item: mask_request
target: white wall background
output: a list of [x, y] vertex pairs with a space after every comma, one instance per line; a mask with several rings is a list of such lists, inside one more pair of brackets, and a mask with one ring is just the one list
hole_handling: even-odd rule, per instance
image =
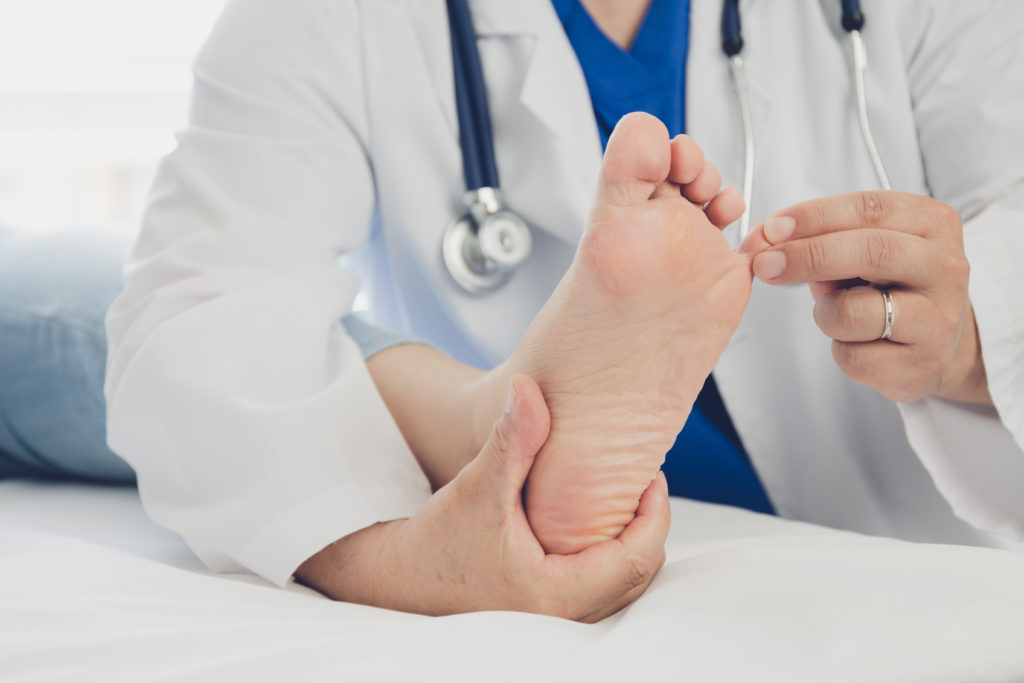
[[155, 164], [174, 145], [173, 132], [184, 124], [191, 80], [190, 63], [223, 6], [223, 0], [0, 0], [0, 224], [32, 232], [93, 227], [135, 232]]

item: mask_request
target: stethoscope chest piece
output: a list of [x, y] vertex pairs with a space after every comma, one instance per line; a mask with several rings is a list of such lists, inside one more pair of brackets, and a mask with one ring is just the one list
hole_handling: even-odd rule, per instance
[[526, 261], [532, 248], [532, 240], [529, 228], [519, 216], [502, 208], [500, 195], [494, 188], [484, 187], [466, 193], [465, 199], [470, 211], [446, 226], [442, 242], [442, 255], [446, 266], [453, 279], [469, 293], [483, 294], [501, 287], [508, 281], [515, 270]]

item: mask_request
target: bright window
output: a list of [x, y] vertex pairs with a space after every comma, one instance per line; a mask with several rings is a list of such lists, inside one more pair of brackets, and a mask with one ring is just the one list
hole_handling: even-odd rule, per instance
[[222, 0], [0, 0], [0, 224], [32, 232], [93, 227], [135, 231], [156, 163], [174, 144], [173, 133], [184, 124], [191, 79], [189, 65], [220, 11]]

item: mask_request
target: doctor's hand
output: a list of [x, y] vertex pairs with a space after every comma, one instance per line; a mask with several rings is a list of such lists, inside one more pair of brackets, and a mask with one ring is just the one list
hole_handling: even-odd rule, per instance
[[833, 339], [832, 352], [838, 366], [853, 380], [870, 386], [892, 401], [909, 402], [930, 395], [991, 406], [975, 319], [968, 295], [969, 266], [964, 250], [961, 218], [952, 207], [933, 198], [893, 192], [861, 192], [803, 202], [778, 213], [753, 232], [740, 250], [753, 256], [753, 274], [768, 284], [809, 283], [815, 301], [814, 318], [821, 331]]
[[505, 414], [498, 420], [481, 452], [454, 479], [435, 493], [415, 517], [378, 524], [341, 539], [305, 562], [295, 574], [300, 581], [335, 599], [430, 615], [440, 615], [485, 610], [513, 610], [551, 615], [586, 622], [598, 621], [631, 603], [645, 590], [665, 560], [664, 546], [670, 524], [667, 485], [661, 473], [642, 497], [637, 515], [616, 540], [602, 542], [574, 555], [546, 555], [531, 530], [524, 511], [521, 492], [535, 456], [547, 438], [550, 425], [549, 412], [536, 382], [522, 376], [514, 378]]

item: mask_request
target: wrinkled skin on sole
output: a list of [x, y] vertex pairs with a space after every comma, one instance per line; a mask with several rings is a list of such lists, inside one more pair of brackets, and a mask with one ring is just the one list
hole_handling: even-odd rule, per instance
[[693, 142], [684, 136], [671, 141], [661, 122], [644, 114], [630, 114], [620, 122], [608, 144], [597, 199], [573, 263], [507, 363], [508, 370], [535, 378], [550, 408], [551, 432], [530, 473], [525, 493], [527, 515], [538, 539], [548, 552], [568, 554], [617, 536], [635, 515], [640, 498], [655, 477], [704, 382], [737, 327], [751, 292], [750, 259], [733, 252], [719, 230], [742, 214], [744, 204], [734, 189], [719, 193], [720, 177]]

